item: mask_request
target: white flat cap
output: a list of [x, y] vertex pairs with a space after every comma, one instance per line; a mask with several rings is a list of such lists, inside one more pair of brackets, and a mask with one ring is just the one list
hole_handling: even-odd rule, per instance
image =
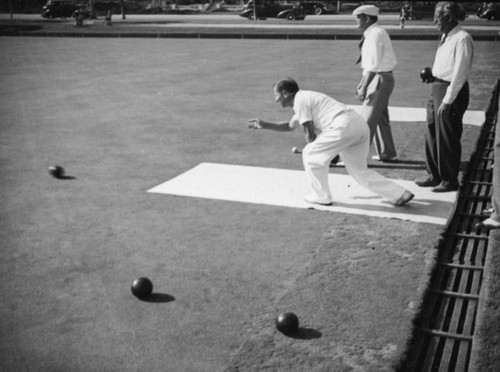
[[360, 6], [353, 11], [353, 15], [357, 15], [364, 14], [372, 16], [378, 16], [379, 14], [379, 8], [373, 5], [363, 5], [361, 6]]

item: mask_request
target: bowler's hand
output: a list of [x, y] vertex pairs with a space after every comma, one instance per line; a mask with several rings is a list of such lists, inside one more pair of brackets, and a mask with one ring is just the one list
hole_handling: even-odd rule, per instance
[[262, 129], [262, 125], [264, 122], [263, 120], [256, 118], [257, 119], [253, 119], [249, 120], [248, 124], [248, 128], [253, 129]]
[[313, 142], [316, 138], [317, 137], [315, 133], [310, 133], [308, 132], [305, 137], [306, 142], [309, 143]]
[[289, 122], [289, 126], [290, 128], [294, 128], [297, 124], [298, 127], [300, 124], [298, 117], [294, 115], [290, 120]]
[[451, 104], [443, 103], [441, 103], [440, 107], [439, 105], [438, 113], [439, 117], [448, 117], [450, 113], [451, 108]]

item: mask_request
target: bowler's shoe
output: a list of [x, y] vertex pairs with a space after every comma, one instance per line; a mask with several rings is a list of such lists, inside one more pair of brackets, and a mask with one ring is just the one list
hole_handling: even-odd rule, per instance
[[372, 160], [379, 161], [381, 161], [385, 163], [394, 163], [398, 162], [398, 160], [397, 156], [390, 157], [375, 155], [373, 157], [372, 155]]
[[491, 218], [489, 218], [476, 224], [476, 228], [491, 229], [500, 229], [500, 222], [495, 220]]
[[340, 161], [340, 157], [341, 156], [337, 155], [330, 161], [330, 167], [335, 167]]
[[440, 193], [457, 191], [459, 188], [459, 184], [457, 183], [441, 182], [440, 184], [432, 189], [432, 192]]
[[494, 211], [494, 208], [492, 207], [490, 208], [485, 209], [480, 213], [486, 216], [490, 216]]
[[320, 200], [311, 195], [306, 195], [304, 198], [305, 201], [312, 204], [316, 204], [326, 206], [330, 206], [333, 204], [332, 201], [326, 200]]
[[339, 155], [336, 155], [331, 161], [329, 166], [330, 168], [337, 167], [345, 167], [345, 163], [342, 161], [341, 160]]
[[427, 177], [427, 178], [415, 180], [415, 183], [420, 187], [434, 187], [438, 186], [441, 182], [441, 181], [436, 179], [432, 177]]
[[405, 190], [403, 194], [398, 198], [394, 204], [396, 205], [394, 206], [402, 206], [406, 204], [411, 201], [414, 197], [414, 194], [407, 190]]

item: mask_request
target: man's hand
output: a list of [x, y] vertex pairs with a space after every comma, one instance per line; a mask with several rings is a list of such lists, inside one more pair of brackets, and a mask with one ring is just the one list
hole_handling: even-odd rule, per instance
[[361, 101], [364, 101], [366, 97], [366, 93], [367, 89], [366, 87], [361, 86], [357, 89], [356, 93], [356, 97]]
[[316, 138], [316, 134], [315, 133], [311, 133], [307, 132], [305, 138], [306, 142], [309, 143], [313, 142]]
[[248, 128], [253, 129], [262, 129], [262, 126], [264, 122], [263, 120], [256, 118], [257, 119], [253, 119], [249, 120], [248, 124]]
[[295, 115], [290, 119], [289, 124], [290, 128], [294, 128], [297, 124], [298, 127], [300, 124], [298, 117]]
[[450, 113], [451, 108], [451, 104], [443, 103], [441, 103], [440, 107], [439, 105], [438, 113], [439, 117], [448, 117]]
[[316, 134], [315, 132], [314, 125], [313, 121], [308, 121], [303, 124], [303, 128], [305, 133], [305, 138], [307, 143], [313, 142], [316, 138]]

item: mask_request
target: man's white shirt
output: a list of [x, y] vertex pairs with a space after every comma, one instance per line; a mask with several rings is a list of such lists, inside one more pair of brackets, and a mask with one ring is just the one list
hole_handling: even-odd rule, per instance
[[450, 105], [455, 99], [466, 81], [468, 81], [470, 73], [473, 57], [473, 42], [472, 37], [458, 25], [446, 35], [442, 34], [441, 43], [437, 50], [432, 70], [434, 77], [450, 82], [450, 85], [442, 102]]
[[397, 64], [397, 60], [394, 52], [390, 38], [386, 30], [381, 27], [376, 23], [369, 26], [363, 33], [364, 39], [363, 45], [361, 49], [361, 67], [363, 70], [363, 75], [365, 75], [369, 72], [387, 72], [392, 71]]
[[295, 95], [293, 108], [295, 113], [294, 118], [302, 125], [309, 121], [313, 121], [315, 130], [318, 134], [322, 132], [332, 125], [334, 119], [338, 114], [348, 110], [348, 107], [344, 104], [322, 93], [313, 91], [299, 90]]

